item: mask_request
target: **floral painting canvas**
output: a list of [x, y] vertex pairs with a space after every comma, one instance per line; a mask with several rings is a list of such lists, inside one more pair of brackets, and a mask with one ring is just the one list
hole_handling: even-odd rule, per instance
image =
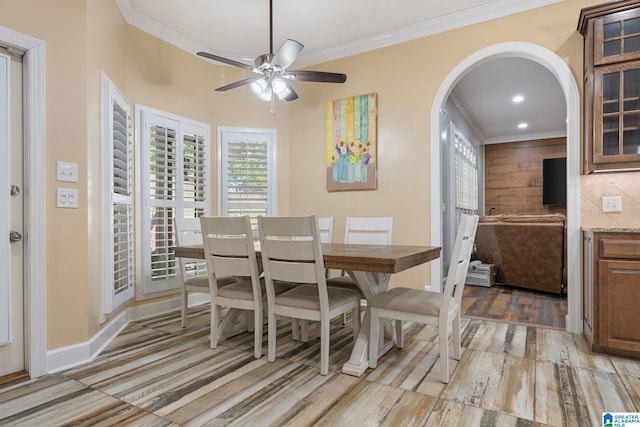
[[377, 94], [373, 93], [326, 102], [326, 151], [327, 191], [362, 190], [377, 189], [376, 156], [377, 134]]

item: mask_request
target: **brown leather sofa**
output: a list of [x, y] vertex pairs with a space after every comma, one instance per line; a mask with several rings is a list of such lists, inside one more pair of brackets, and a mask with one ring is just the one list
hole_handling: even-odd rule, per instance
[[496, 282], [502, 284], [523, 288], [559, 294], [565, 292], [566, 238], [566, 216], [559, 214], [537, 215], [510, 215], [481, 216], [478, 226], [475, 241], [477, 249], [476, 256], [484, 263], [495, 263], [497, 268]]

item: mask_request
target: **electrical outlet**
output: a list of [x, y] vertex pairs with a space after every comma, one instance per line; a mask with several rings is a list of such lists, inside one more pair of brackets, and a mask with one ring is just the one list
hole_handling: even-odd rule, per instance
[[607, 196], [602, 198], [602, 212], [622, 212], [622, 205], [620, 196]]
[[78, 208], [78, 190], [76, 189], [57, 188], [57, 207], [62, 208]]

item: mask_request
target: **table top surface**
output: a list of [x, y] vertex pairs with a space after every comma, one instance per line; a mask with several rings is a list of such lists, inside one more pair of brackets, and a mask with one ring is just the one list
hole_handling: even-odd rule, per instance
[[[427, 262], [440, 257], [441, 247], [433, 246], [387, 245], [352, 244], [334, 243], [323, 243], [322, 247], [324, 264], [325, 268], [332, 269], [375, 272], [380, 273], [396, 273]], [[204, 258], [203, 245], [193, 246], [175, 246], [175, 257]]]

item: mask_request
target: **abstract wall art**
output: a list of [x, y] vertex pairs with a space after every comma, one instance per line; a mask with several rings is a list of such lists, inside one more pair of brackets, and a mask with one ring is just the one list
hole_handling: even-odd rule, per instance
[[326, 178], [328, 191], [367, 190], [376, 190], [377, 183], [377, 93], [373, 93], [326, 102]]

